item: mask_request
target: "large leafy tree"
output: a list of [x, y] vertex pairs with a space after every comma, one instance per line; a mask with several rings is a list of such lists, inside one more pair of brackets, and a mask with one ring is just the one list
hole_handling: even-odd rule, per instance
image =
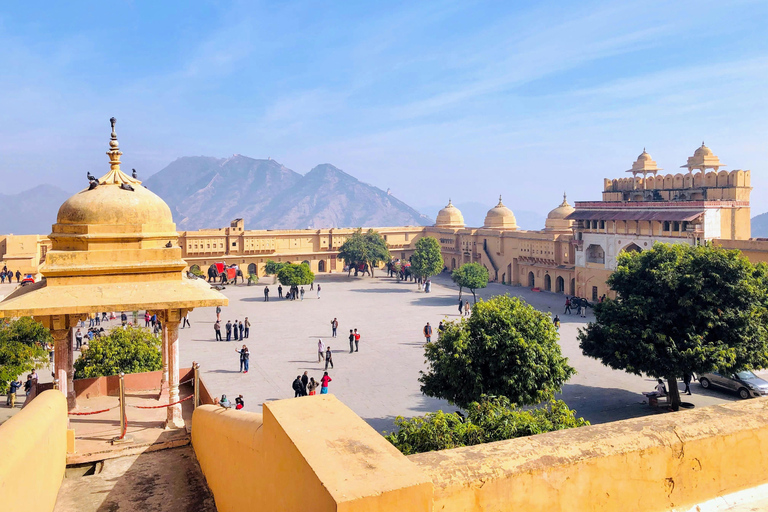
[[768, 267], [764, 264], [753, 265], [737, 251], [727, 250], [709, 245], [698, 246], [655, 244], [652, 249], [638, 253], [630, 252], [619, 255], [617, 270], [607, 279], [618, 298], [595, 305], [595, 321], [579, 333], [580, 346], [586, 356], [595, 358], [611, 368], [624, 370], [630, 373], [667, 379], [671, 406], [676, 410], [680, 401], [677, 379], [690, 372], [702, 373], [716, 370], [727, 372], [768, 366]]
[[314, 280], [314, 274], [306, 263], [296, 264], [290, 263], [285, 265], [277, 272], [277, 279], [282, 285], [289, 286], [298, 286], [311, 284]]
[[425, 278], [438, 274], [444, 269], [444, 263], [440, 249], [440, 244], [436, 238], [429, 236], [420, 237], [416, 243], [414, 252], [411, 258], [411, 271], [415, 276]]
[[48, 353], [45, 347], [46, 343], [52, 342], [52, 337], [48, 329], [30, 317], [23, 317], [0, 325], [0, 391], [5, 390], [9, 382], [18, 378], [21, 374], [43, 366], [48, 363]]
[[138, 373], [162, 370], [161, 340], [147, 329], [129, 327], [125, 329], [119, 328], [113, 329], [110, 334], [90, 341], [89, 346], [74, 363], [75, 378], [89, 378], [114, 375], [121, 373]]
[[487, 287], [489, 278], [489, 273], [487, 268], [477, 263], [466, 263], [453, 271], [451, 276], [453, 280], [459, 287], [459, 296], [461, 299], [461, 293], [463, 288], [469, 288], [472, 294], [474, 302], [477, 302], [475, 290]]
[[478, 302], [468, 319], [447, 323], [445, 329], [437, 339], [424, 346], [429, 371], [420, 375], [421, 390], [425, 395], [446, 399], [463, 408], [485, 395], [504, 395], [517, 405], [537, 404], [552, 399], [562, 386], [575, 372], [561, 352], [558, 342], [558, 335], [550, 317], [517, 298], [505, 295]]
[[589, 425], [587, 421], [579, 417], [562, 401], [552, 401], [543, 406], [530, 409], [519, 409], [504, 396], [499, 397], [483, 397], [480, 402], [472, 402], [467, 409], [467, 415], [463, 416], [455, 412], [447, 413], [440, 411], [409, 419], [397, 417], [395, 421], [396, 432], [386, 435], [387, 439], [405, 455], [431, 451], [448, 449], [533, 435], [553, 431]]
[[361, 228], [353, 233], [342, 245], [339, 250], [339, 256], [349, 267], [350, 275], [353, 269], [358, 276], [358, 266], [362, 264], [367, 265], [371, 272], [371, 277], [375, 267], [382, 262], [391, 260], [387, 244], [381, 234], [371, 229], [364, 233]]
[[275, 260], [268, 259], [266, 263], [265, 262], [265, 267], [264, 271], [266, 275], [277, 275], [281, 268], [287, 264], [285, 263], [280, 263], [273, 261]]

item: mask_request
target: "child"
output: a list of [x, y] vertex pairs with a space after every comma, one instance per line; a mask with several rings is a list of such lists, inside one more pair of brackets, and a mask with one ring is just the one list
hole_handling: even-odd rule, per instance
[[332, 380], [329, 376], [327, 371], [325, 371], [323, 376], [321, 380], [321, 394], [328, 394], [328, 385]]

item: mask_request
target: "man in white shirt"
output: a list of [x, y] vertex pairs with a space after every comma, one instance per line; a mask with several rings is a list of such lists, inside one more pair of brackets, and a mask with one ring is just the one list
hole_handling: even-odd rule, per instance
[[322, 362], [325, 356], [325, 346], [321, 338], [318, 341], [318, 362]]

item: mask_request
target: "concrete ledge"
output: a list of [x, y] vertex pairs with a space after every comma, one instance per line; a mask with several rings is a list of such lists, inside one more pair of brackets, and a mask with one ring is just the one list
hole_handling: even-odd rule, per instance
[[634, 419], [476, 446], [414, 455], [407, 458], [429, 473], [434, 484], [434, 509], [447, 512], [521, 510], [536, 511], [657, 511], [680, 510], [711, 499], [768, 482], [764, 464], [768, 457], [768, 399], [757, 399], [723, 405]]

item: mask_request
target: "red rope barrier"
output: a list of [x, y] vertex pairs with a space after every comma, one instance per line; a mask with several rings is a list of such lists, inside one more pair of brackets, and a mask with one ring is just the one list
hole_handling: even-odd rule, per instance
[[176, 402], [164, 405], [154, 406], [145, 406], [129, 405], [129, 407], [137, 408], [142, 409], [153, 409], [169, 407], [173, 405], [175, 405], [181, 403], [194, 397], [194, 395], [191, 395], [187, 397]]
[[119, 405], [114, 407], [107, 409], [97, 411], [85, 412], [68, 412], [69, 415], [76, 415], [80, 416], [91, 415], [102, 413], [115, 409], [119, 407]]

